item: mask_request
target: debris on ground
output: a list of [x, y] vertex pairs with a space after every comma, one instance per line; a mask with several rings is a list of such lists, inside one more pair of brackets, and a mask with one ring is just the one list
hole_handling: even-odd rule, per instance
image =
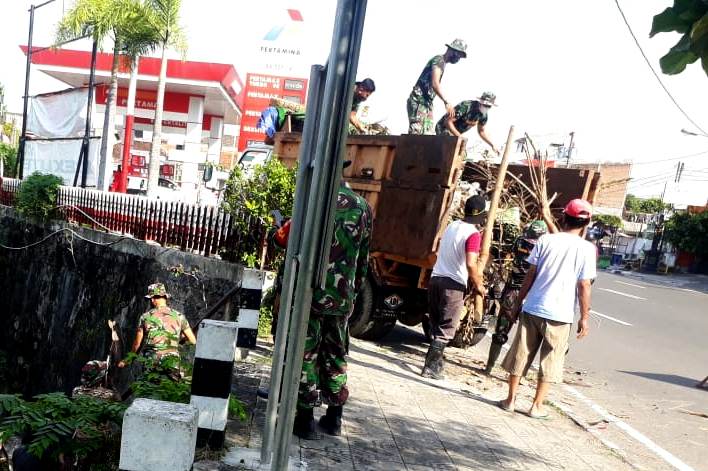
[[678, 409], [679, 412], [686, 414], [703, 418], [708, 418], [708, 414], [705, 413], [692, 411], [684, 409]]

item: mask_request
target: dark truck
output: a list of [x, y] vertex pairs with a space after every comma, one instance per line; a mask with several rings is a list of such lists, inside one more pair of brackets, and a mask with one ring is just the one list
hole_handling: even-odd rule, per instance
[[[486, 177], [465, 161], [466, 139], [448, 136], [389, 135], [385, 136], [352, 136], [348, 138], [346, 159], [353, 162], [343, 173], [345, 181], [370, 203], [374, 215], [369, 274], [359, 294], [349, 326], [351, 335], [364, 339], [378, 339], [390, 332], [398, 321], [408, 326], [416, 326], [422, 322], [427, 311], [427, 284], [433, 267], [440, 238], [450, 219], [453, 197], [459, 180], [479, 181], [482, 188], [486, 187]], [[590, 199], [597, 187], [599, 176], [587, 170], [563, 169], [548, 169], [549, 193], [559, 192], [553, 206], [559, 208], [572, 198], [583, 197]], [[298, 158], [301, 135], [297, 133], [276, 133], [273, 154], [287, 166], [293, 166]], [[508, 171], [529, 183], [529, 167], [520, 165], [511, 165]]]

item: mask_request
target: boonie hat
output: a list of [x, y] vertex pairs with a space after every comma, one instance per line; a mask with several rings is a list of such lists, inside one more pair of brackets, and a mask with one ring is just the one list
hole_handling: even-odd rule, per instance
[[457, 38], [459, 39], [455, 39], [452, 43], [446, 43], [446, 46], [461, 53], [463, 57], [467, 57], [466, 51], [467, 47], [467, 45], [465, 41], [461, 39]]
[[582, 199], [573, 199], [565, 206], [564, 210], [564, 214], [579, 219], [590, 219], [592, 215], [593, 211], [592, 205], [588, 202]]
[[488, 91], [483, 93], [479, 98], [478, 96], [478, 101], [482, 104], [490, 107], [493, 106], [498, 106], [495, 104], [496, 96], [494, 93]]
[[148, 286], [147, 291], [145, 298], [162, 297], [168, 298], [172, 297], [167, 293], [164, 283], [155, 283]]

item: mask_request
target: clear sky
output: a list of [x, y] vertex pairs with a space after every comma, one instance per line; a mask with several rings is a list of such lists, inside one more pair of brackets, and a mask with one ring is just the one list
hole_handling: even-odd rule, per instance
[[[445, 51], [444, 44], [459, 36], [469, 42], [468, 58], [448, 67], [441, 85], [452, 102], [474, 98], [487, 89], [496, 93], [499, 106], [491, 111], [487, 132], [500, 147], [511, 124], [516, 126], [518, 137], [525, 131], [541, 140], [567, 143], [567, 133], [574, 131], [579, 161], [634, 161], [632, 192], [641, 196], [660, 195], [668, 178], [667, 200], [676, 203], [704, 204], [708, 198], [708, 137], [685, 136], [679, 130], [693, 127], [669, 100], [648, 68], [622, 20], [614, 0], [435, 0], [369, 0], [358, 77], [372, 77], [378, 89], [369, 101], [372, 116], [385, 121], [395, 134], [406, 131], [405, 99], [428, 58]], [[301, 9], [304, 19], [302, 34], [304, 62], [324, 62], [330, 43], [336, 2], [332, 0], [272, 0], [268, 2], [245, 2], [241, 0], [183, 0], [182, 18], [188, 34], [190, 60], [233, 63], [244, 76], [257, 59], [257, 47], [265, 32], [285, 19], [285, 8]], [[0, 28], [0, 53], [4, 61], [0, 73], [10, 110], [20, 112], [25, 60], [16, 45], [26, 44], [29, 0], [3, 0]], [[678, 35], [667, 33], [648, 39], [652, 16], [670, 5], [673, 0], [618, 0], [648, 57], [658, 71], [658, 60], [678, 39]], [[678, 76], [659, 75], [677, 101], [702, 128], [708, 130], [708, 78], [697, 63]], [[68, 9], [72, 0], [59, 0], [37, 11], [35, 45], [49, 45], [63, 6]], [[56, 89], [58, 84], [35, 73], [31, 93]], [[681, 184], [672, 183], [677, 162], [686, 162]], [[436, 102], [436, 119], [442, 112], [442, 103]], [[80, 43], [74, 47], [88, 49], [90, 44]], [[479, 140], [471, 131], [467, 138]]]

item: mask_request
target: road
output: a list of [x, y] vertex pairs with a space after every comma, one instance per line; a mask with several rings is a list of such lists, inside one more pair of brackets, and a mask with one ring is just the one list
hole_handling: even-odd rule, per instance
[[[578, 377], [586, 387], [573, 386], [593, 402], [618, 417], [689, 467], [699, 470], [708, 470], [708, 419], [687, 414], [686, 411], [708, 414], [708, 391], [695, 388], [696, 383], [708, 375], [708, 349], [706, 345], [708, 329], [708, 284], [701, 278], [686, 278], [638, 277], [601, 273], [593, 287], [591, 333], [585, 340], [578, 341], [573, 337], [567, 363], [572, 369], [584, 373]], [[637, 448], [648, 447], [637, 443]]]

